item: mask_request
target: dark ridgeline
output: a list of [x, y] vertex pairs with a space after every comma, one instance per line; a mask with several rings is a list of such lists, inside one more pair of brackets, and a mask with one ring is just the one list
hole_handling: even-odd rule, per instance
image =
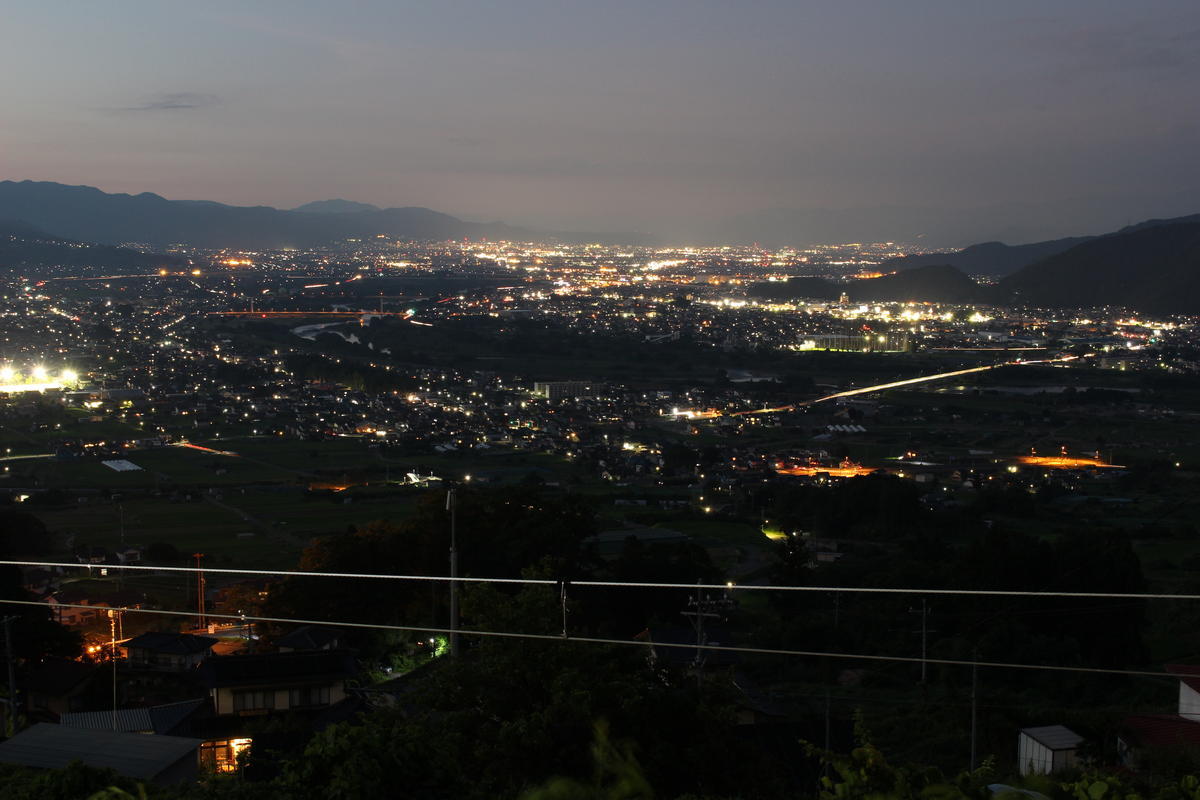
[[154, 194], [109, 194], [92, 187], [28, 181], [0, 181], [0, 219], [19, 220], [59, 236], [103, 243], [142, 242], [158, 246], [181, 243], [204, 247], [261, 249], [320, 246], [347, 239], [371, 237], [380, 234], [406, 239], [425, 240], [457, 239], [462, 237], [517, 240], [555, 239], [567, 242], [611, 242], [638, 243], [646, 238], [639, 234], [540, 233], [499, 223], [471, 223], [424, 207], [381, 208], [342, 201], [323, 201], [289, 211], [264, 206], [242, 207], [204, 201], [173, 201]]
[[1009, 302], [1048, 307], [1122, 306], [1145, 312], [1165, 314], [1194, 314], [1200, 311], [1200, 221], [1180, 224], [1161, 224], [1148, 227], [1138, 226], [1123, 232], [1087, 242], [1025, 268], [1002, 281], [998, 287]]
[[1022, 269], [1091, 241], [1161, 226], [1200, 222], [1200, 214], [1170, 219], [1153, 219], [1123, 228], [1115, 232], [1096, 236], [1071, 237], [1018, 245], [1009, 245], [996, 241], [974, 244], [957, 251], [909, 255], [891, 259], [880, 265], [883, 271], [899, 270], [932, 265], [953, 265], [967, 274], [1000, 278], [1013, 274]]
[[968, 274], [995, 277], [1001, 277], [1015, 272], [1028, 265], [1057, 254], [1089, 240], [1094, 237], [1072, 237], [1022, 245], [1009, 245], [996, 241], [972, 245], [955, 252], [928, 253], [904, 256], [887, 260], [880, 266], [884, 270], [900, 270], [937, 265], [951, 265]]
[[[1107, 235], [1077, 240], [1063, 240], [1013, 247], [992, 243], [974, 246], [958, 253], [926, 255], [888, 261], [882, 266], [898, 267], [899, 271], [882, 277], [841, 283], [818, 278], [797, 278], [784, 283], [759, 283], [750, 290], [761, 298], [835, 300], [845, 291], [853, 302], [922, 301], [1066, 308], [1121, 307], [1145, 313], [1168, 314], [1200, 314], [1200, 215], [1170, 220], [1151, 220]], [[977, 284], [964, 273], [983, 274], [979, 265], [1013, 264], [1040, 252], [1053, 251], [1070, 241], [1075, 243], [1024, 265], [992, 286]]]
[[122, 268], [138, 270], [179, 267], [186, 265], [186, 260], [174, 256], [141, 252], [136, 250], [108, 245], [74, 241], [53, 236], [22, 222], [15, 222], [0, 219], [0, 270], [15, 271], [26, 268], [38, 271], [47, 266]]

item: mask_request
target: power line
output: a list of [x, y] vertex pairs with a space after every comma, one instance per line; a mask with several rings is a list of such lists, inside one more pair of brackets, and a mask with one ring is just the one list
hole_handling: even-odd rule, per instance
[[[588, 580], [571, 580], [571, 587], [598, 588], [640, 588], [729, 591], [761, 591], [880, 594], [964, 596], [1046, 597], [1145, 600], [1200, 600], [1200, 594], [1091, 592], [961, 589], [830, 586], [793, 586], [717, 583], [711, 584]], [[203, 573], [280, 577], [352, 578], [428, 582], [446, 582], [557, 586], [560, 580], [550, 579], [488, 577], [458, 577], [403, 574], [270, 570], [223, 568], [204, 568]], [[197, 572], [196, 567], [94, 564], [0, 560], [0, 565], [51, 567], [74, 569], [137, 570], [157, 572]]]
[[[1177, 676], [1167, 672], [985, 661], [937, 658], [927, 658], [821, 651], [813, 651], [688, 643], [660, 642], [529, 633], [458, 629], [459, 635], [594, 644], [670, 648], [764, 655], [795, 656], [898, 663], [926, 663], [953, 666], [972, 666], [997, 668], [1162, 678], [1177, 680]], [[410, 626], [281, 617], [266, 617], [235, 614], [206, 614], [208, 618], [220, 618], [244, 622], [268, 622], [347, 627], [372, 630], [388, 630], [430, 634], [449, 634], [450, 628]], [[114, 607], [113, 611], [191, 617], [199, 616], [198, 612]], [[49, 608], [48, 604], [39, 601], [0, 599], [0, 604], [22, 605]], [[54, 607], [87, 609], [94, 611], [101, 607], [93, 605], [61, 603]]]

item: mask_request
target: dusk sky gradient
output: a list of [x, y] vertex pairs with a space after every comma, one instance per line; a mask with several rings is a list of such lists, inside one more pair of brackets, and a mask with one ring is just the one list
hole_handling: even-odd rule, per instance
[[1196, 0], [979, 3], [923, 0], [876, 2], [569, 2], [290, 2], [11, 3], [3, 21], [4, 114], [0, 127], [0, 178], [51, 180], [117, 191], [285, 207], [334, 196], [386, 206], [422, 205], [469, 218], [557, 229], [651, 231], [684, 237], [742, 215], [844, 208], [886, 221], [894, 208], [918, 209], [963, 220], [955, 237], [1034, 236], [1099, 232], [1140, 219], [1200, 212], [1200, 8]]

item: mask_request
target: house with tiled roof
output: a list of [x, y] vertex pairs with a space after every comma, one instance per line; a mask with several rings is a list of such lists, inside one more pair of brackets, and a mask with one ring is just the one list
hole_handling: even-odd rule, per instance
[[151, 631], [139, 635], [122, 644], [130, 667], [155, 671], [186, 672], [193, 669], [210, 656], [218, 640], [211, 637], [188, 634]]
[[331, 706], [346, 698], [345, 683], [358, 671], [350, 651], [333, 649], [282, 653], [227, 656], [209, 658], [200, 667], [198, 676], [204, 686], [208, 688], [216, 715], [254, 715], [293, 710], [307, 710]]

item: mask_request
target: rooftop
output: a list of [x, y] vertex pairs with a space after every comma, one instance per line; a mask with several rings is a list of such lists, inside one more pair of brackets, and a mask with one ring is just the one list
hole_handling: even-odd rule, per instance
[[337, 679], [352, 676], [357, 670], [352, 655], [347, 650], [318, 650], [283, 653], [239, 655], [235, 656], [212, 657], [204, 661], [199, 668], [199, 676], [202, 683], [209, 688], [240, 686], [263, 686]]
[[123, 646], [129, 649], [141, 649], [174, 655], [190, 655], [204, 652], [211, 648], [219, 641], [215, 638], [188, 634], [162, 632], [146, 632], [127, 641]]
[[181, 737], [159, 736], [84, 729], [46, 723], [40, 723], [0, 743], [0, 763], [43, 768], [63, 768], [76, 759], [89, 766], [112, 769], [126, 776], [142, 779], [152, 779], [173, 765], [196, 751], [202, 740]]

